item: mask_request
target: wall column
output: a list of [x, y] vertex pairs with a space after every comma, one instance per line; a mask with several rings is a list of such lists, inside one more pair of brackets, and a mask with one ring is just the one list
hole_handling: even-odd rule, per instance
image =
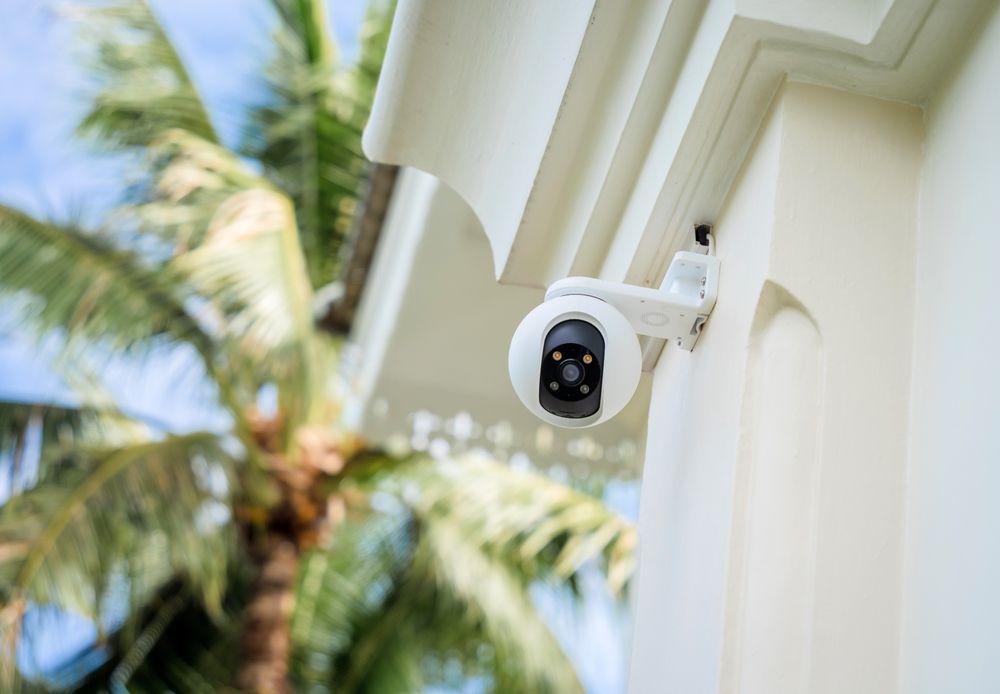
[[631, 692], [893, 692], [897, 687], [903, 506], [910, 371], [916, 202], [923, 132], [920, 111], [913, 107], [790, 82], [780, 92], [716, 224], [718, 252], [723, 261], [719, 303], [694, 353], [667, 349], [655, 372], [640, 515], [641, 552], [631, 679]]

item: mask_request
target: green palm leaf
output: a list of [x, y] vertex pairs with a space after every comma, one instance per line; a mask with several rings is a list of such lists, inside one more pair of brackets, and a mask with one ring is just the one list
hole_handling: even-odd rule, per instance
[[[307, 419], [311, 393], [323, 384], [318, 363], [320, 356], [312, 315], [312, 290], [309, 283], [294, 210], [290, 200], [263, 179], [254, 175], [239, 158], [224, 149], [185, 132], [172, 129], [156, 140], [150, 148], [158, 164], [155, 178], [158, 200], [134, 208], [133, 212], [143, 227], [167, 235], [177, 218], [189, 227], [185, 247], [170, 261], [169, 268], [182, 278], [217, 311], [220, 334], [235, 346], [240, 359], [262, 380], [275, 380], [294, 393], [305, 407], [290, 407], [284, 414], [294, 423]], [[163, 215], [168, 208], [173, 217]]]
[[355, 511], [361, 517], [337, 528], [331, 546], [313, 552], [302, 564], [293, 623], [294, 675], [300, 687], [327, 686], [347, 690], [419, 691], [426, 683], [448, 685], [444, 674], [451, 669], [427, 666], [449, 653], [459, 654], [463, 673], [488, 678], [498, 691], [577, 691], [580, 687], [571, 665], [533, 607], [528, 591], [533, 580], [574, 579], [585, 564], [603, 561], [612, 589], [621, 590], [632, 571], [634, 528], [595, 500], [533, 474], [515, 471], [500, 463], [475, 458], [453, 461], [423, 459], [395, 460], [373, 455], [350, 466], [339, 486], [349, 499], [365, 493]]
[[0, 401], [0, 478], [0, 485], [8, 489], [10, 496], [15, 496], [38, 484], [47, 482], [53, 466], [75, 449], [99, 443], [106, 445], [124, 445], [148, 436], [148, 427], [126, 417], [112, 406], [85, 406], [77, 408], [43, 403]]
[[54, 333], [63, 335], [63, 359], [73, 361], [85, 354], [100, 360], [122, 355], [148, 355], [158, 347], [186, 344], [193, 347], [202, 360], [209, 375], [219, 389], [220, 399], [239, 424], [245, 415], [234, 383], [239, 371], [226, 371], [221, 347], [205, 321], [195, 317], [199, 299], [182, 273], [119, 246], [109, 234], [86, 232], [76, 226], [43, 221], [9, 207], [0, 204], [0, 295], [14, 311], [18, 324], [39, 338]]
[[0, 459], [7, 463], [0, 472], [6, 479], [6, 486], [17, 494], [16, 479], [24, 474], [23, 468], [31, 462], [27, 460], [29, 453], [29, 439], [34, 436], [48, 456], [58, 450], [64, 450], [80, 439], [82, 433], [92, 422], [92, 418], [86, 413], [73, 409], [63, 407], [30, 403], [0, 401]]
[[166, 581], [179, 579], [212, 614], [219, 614], [234, 542], [230, 528], [229, 494], [232, 489], [234, 468], [214, 434], [198, 433], [108, 450], [73, 453], [44, 483], [11, 500], [0, 511], [0, 538], [9, 551], [0, 556], [0, 589], [8, 647], [15, 642], [20, 615], [29, 604], [51, 604], [85, 614], [103, 626], [135, 615]]
[[150, 346], [158, 340], [190, 343], [205, 359], [210, 359], [214, 350], [213, 339], [191, 315], [186, 307], [185, 284], [177, 273], [145, 260], [136, 254], [120, 248], [106, 235], [85, 232], [77, 227], [40, 221], [12, 208], [0, 205], [0, 294], [25, 296], [27, 303], [20, 311], [23, 325], [39, 336], [54, 330], [64, 331], [67, 342], [79, 341], [121, 352], [127, 352]]
[[75, 692], [99, 694], [125, 692], [157, 694], [170, 691], [198, 694], [212, 694], [237, 691], [232, 685], [233, 676], [241, 657], [241, 635], [249, 575], [235, 564], [230, 573], [230, 586], [224, 600], [222, 617], [211, 615], [176, 582], [167, 585], [144, 609], [136, 629], [117, 631], [65, 663], [47, 677], [55, 683], [74, 683]]
[[259, 180], [258, 186], [234, 190], [214, 209], [203, 244], [174, 259], [172, 266], [189, 278], [202, 296], [208, 297], [226, 309], [227, 322], [223, 329], [242, 339], [246, 351], [263, 357], [309, 340], [312, 334], [312, 292], [304, 272], [304, 260], [298, 240], [294, 210], [285, 196]]
[[424, 661], [426, 654], [421, 647], [422, 635], [418, 629], [404, 624], [394, 633], [387, 636], [379, 645], [378, 661], [371, 669], [365, 683], [365, 691], [371, 694], [398, 694], [404, 692], [418, 692], [425, 691], [428, 678], [424, 673]]
[[361, 149], [361, 133], [366, 123], [374, 90], [373, 64], [382, 62], [392, 7], [384, 2], [373, 4], [365, 26], [377, 25], [380, 29], [364, 31], [362, 53], [367, 61], [358, 66], [338, 67], [328, 34], [324, 3], [318, 0], [272, 0], [281, 21], [276, 37], [277, 53], [267, 74], [268, 99], [254, 111], [245, 147], [246, 154], [262, 162], [269, 177], [294, 200], [312, 284], [317, 288], [334, 280], [341, 245], [348, 234], [361, 193], [367, 163]]
[[[497, 682], [499, 691], [578, 691], [580, 687], [572, 667], [532, 606], [525, 583], [509, 566], [468, 541], [455, 528], [440, 522], [428, 527], [414, 527], [398, 514], [376, 514], [372, 519], [340, 527], [331, 548], [312, 552], [301, 567], [293, 624], [293, 678], [299, 688], [307, 690], [415, 692], [439, 678], [420, 663], [472, 644], [488, 644], [497, 654], [487, 672]], [[480, 667], [473, 656], [464, 664], [474, 672]]]
[[143, 232], [155, 235], [171, 244], [175, 254], [179, 255], [201, 245], [220, 205], [235, 193], [244, 190], [270, 186], [254, 173], [229, 150], [183, 129], [167, 129], [150, 142], [145, 154], [152, 183], [144, 200], [123, 210], [126, 219], [134, 222]]
[[360, 522], [348, 522], [338, 528], [331, 546], [309, 553], [300, 564], [292, 624], [293, 650], [291, 668], [293, 678], [303, 689], [328, 687], [334, 682], [343, 659], [361, 631], [381, 614], [410, 558], [411, 550], [411, 529], [405, 516], [378, 515]]
[[243, 625], [242, 611], [245, 607], [245, 578], [238, 573], [231, 578], [231, 588], [225, 599], [223, 619], [210, 615], [196, 602], [179, 595], [165, 601], [144, 624], [142, 637], [130, 642], [131, 646], [108, 673], [100, 673], [92, 679], [95, 691], [161, 692], [172, 691], [190, 694], [213, 694], [236, 691], [232, 685], [233, 673], [237, 668], [241, 657], [241, 629]]
[[105, 143], [129, 147], [145, 145], [170, 128], [181, 128], [210, 141], [218, 140], [207, 111], [183, 63], [146, 0], [111, 0], [95, 4], [73, 6], [80, 19], [81, 38], [96, 49], [91, 72], [99, 82], [89, 110], [80, 124], [80, 132], [97, 137]]
[[[624, 590], [634, 571], [637, 536], [633, 525], [610, 510], [598, 500], [534, 473], [519, 471], [489, 459], [471, 456], [455, 460], [409, 460], [404, 463], [376, 457], [359, 464], [352, 482], [367, 490], [391, 490], [406, 500], [416, 517], [426, 523], [440, 517], [456, 524], [471, 541], [502, 557], [530, 578], [575, 579], [578, 570], [591, 561], [603, 562], [610, 590], [617, 595]], [[420, 489], [420, 495], [405, 495], [405, 489]]]
[[488, 552], [465, 534], [459, 526], [442, 517], [433, 523], [427, 523], [422, 533], [415, 560], [414, 570], [433, 578], [436, 594], [443, 610], [475, 623], [487, 642], [496, 649], [496, 690], [501, 691], [572, 692], [581, 690], [573, 667], [536, 611], [528, 593], [525, 578], [499, 557]]

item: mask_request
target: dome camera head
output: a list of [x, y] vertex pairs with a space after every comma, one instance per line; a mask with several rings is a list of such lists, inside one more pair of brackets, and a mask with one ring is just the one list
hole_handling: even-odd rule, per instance
[[530, 312], [521, 323], [514, 334], [509, 355], [509, 368], [514, 389], [525, 406], [544, 421], [559, 426], [575, 428], [595, 425], [617, 414], [631, 399], [640, 378], [642, 357], [638, 339], [626, 318], [616, 309], [600, 299], [582, 295], [567, 295], [547, 301]]
[[676, 255], [664, 281], [664, 289], [658, 290], [585, 278], [567, 278], [556, 283], [547, 291], [546, 301], [527, 314], [514, 333], [509, 354], [509, 372], [515, 392], [526, 407], [545, 422], [570, 429], [598, 425], [619, 413], [633, 397], [643, 368], [639, 334], [670, 340], [690, 352], [715, 302], [720, 261], [713, 256], [683, 252]]

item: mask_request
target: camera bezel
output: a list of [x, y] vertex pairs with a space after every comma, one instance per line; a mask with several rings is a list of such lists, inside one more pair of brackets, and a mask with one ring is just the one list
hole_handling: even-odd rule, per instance
[[[602, 333], [589, 322], [578, 319], [569, 319], [554, 325], [545, 336], [539, 378], [539, 402], [544, 409], [554, 415], [575, 419], [593, 416], [600, 410], [605, 343]], [[579, 379], [566, 379], [563, 373], [567, 364], [573, 364], [580, 369]]]

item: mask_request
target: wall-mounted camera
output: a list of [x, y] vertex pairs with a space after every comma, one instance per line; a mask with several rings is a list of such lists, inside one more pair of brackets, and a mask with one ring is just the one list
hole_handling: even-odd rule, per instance
[[676, 253], [660, 290], [573, 276], [555, 283], [547, 291], [545, 301], [526, 316], [515, 331], [509, 353], [509, 372], [514, 389], [525, 406], [544, 421], [561, 427], [576, 428], [592, 426], [610, 419], [627, 405], [637, 388], [642, 368], [642, 356], [638, 335], [645, 335], [669, 340], [686, 351], [692, 350], [717, 298], [720, 262], [715, 256], [689, 252]]

